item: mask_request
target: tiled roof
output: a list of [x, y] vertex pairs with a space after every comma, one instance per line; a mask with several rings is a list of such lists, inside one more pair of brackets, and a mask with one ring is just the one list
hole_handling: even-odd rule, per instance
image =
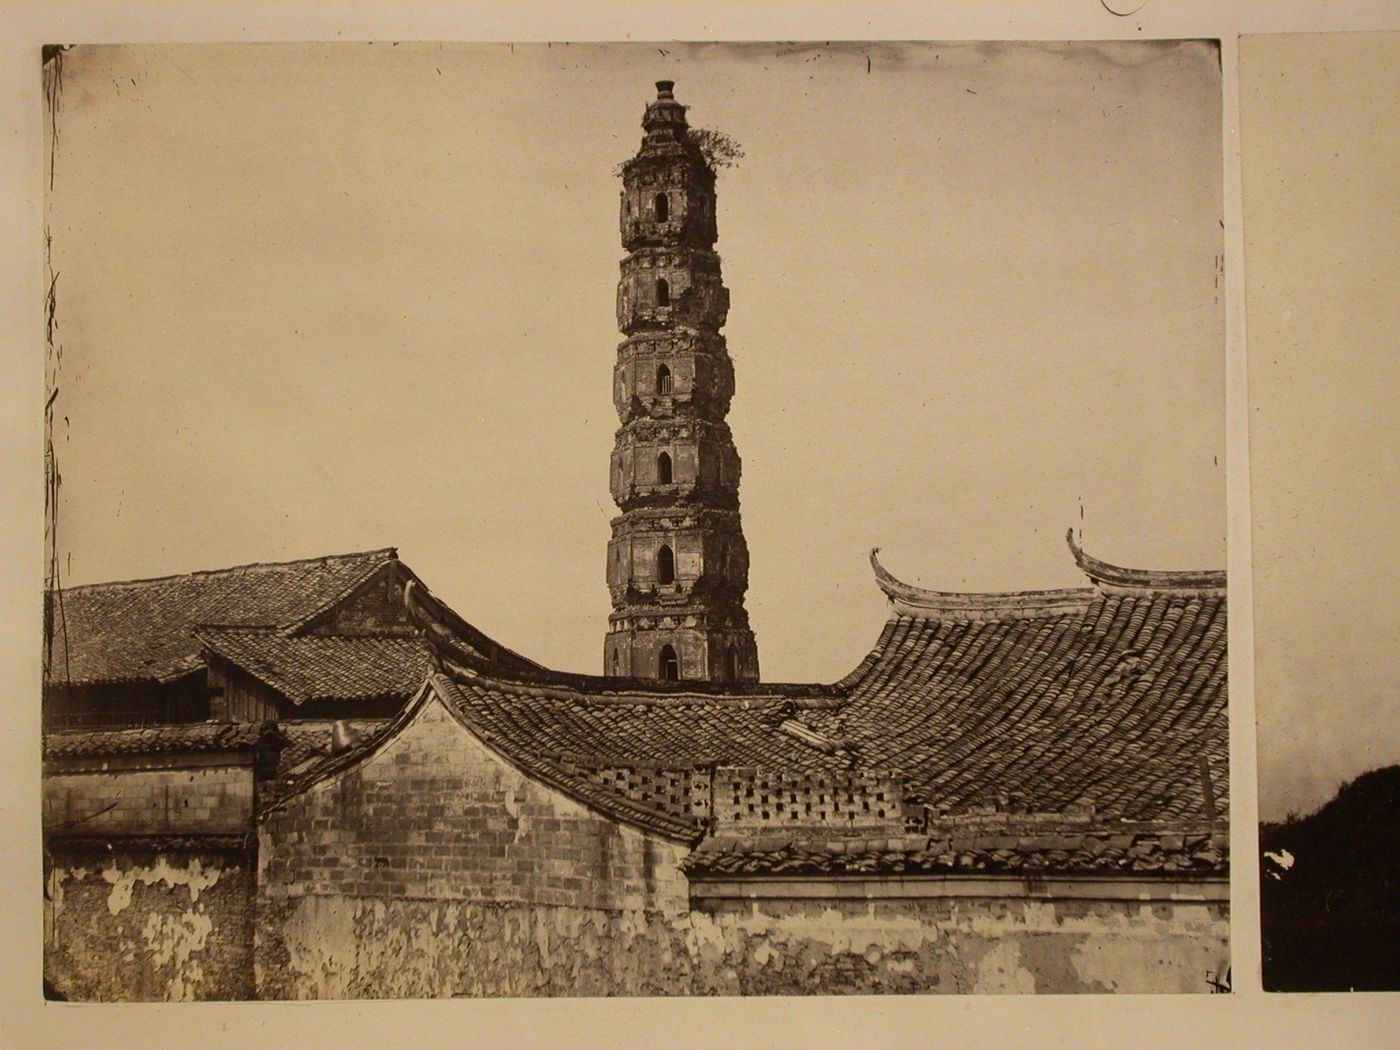
[[520, 750], [586, 765], [613, 766], [651, 766], [674, 769], [713, 765], [801, 769], [845, 768], [845, 758], [802, 744], [779, 729], [793, 715], [792, 700], [758, 694], [733, 696], [669, 694], [658, 697], [639, 692], [590, 693], [548, 690], [532, 684], [485, 677], [454, 675], [451, 700], [478, 733], [502, 741], [513, 753]]
[[358, 700], [409, 696], [421, 684], [430, 667], [427, 644], [420, 638], [379, 635], [289, 635], [275, 628], [229, 627], [198, 627], [196, 636], [214, 653], [232, 663], [297, 704], [323, 699]]
[[723, 836], [706, 839], [681, 864], [690, 876], [794, 875], [823, 876], [974, 873], [978, 874], [1019, 873], [1099, 875], [1129, 873], [1139, 874], [1220, 875], [1228, 869], [1228, 834], [1220, 824], [1189, 828], [1128, 825], [1113, 829], [1006, 830], [995, 834], [981, 832], [851, 838], [772, 834]]
[[[638, 806], [689, 822], [697, 837], [704, 822], [698, 815], [682, 818], [670, 801], [678, 776], [633, 778], [627, 791], [596, 771], [632, 768], [680, 772], [693, 767], [746, 767], [775, 772], [877, 771], [897, 777], [907, 790], [906, 805], [934, 816], [986, 813], [1013, 804], [1017, 811], [1046, 814], [1092, 809], [1101, 828], [1128, 821], [1199, 825], [1228, 812], [1226, 704], [1226, 605], [1224, 573], [1168, 573], [1118, 569], [1074, 551], [1093, 586], [1070, 592], [1024, 592], [1006, 595], [947, 595], [908, 586], [876, 567], [895, 609], [874, 650], [851, 675], [832, 686], [772, 686], [645, 682], [540, 672], [515, 676], [476, 659], [427, 624], [442, 676], [435, 687], [476, 734], [511, 760], [586, 800], [602, 790], [618, 805]], [[429, 614], [410, 585], [407, 602], [416, 618]], [[657, 830], [663, 825], [648, 818], [632, 821]]]
[[[703, 819], [688, 806], [673, 804], [669, 782], [692, 769], [741, 760], [769, 768], [840, 769], [841, 759], [817, 750], [796, 748], [776, 729], [789, 702], [782, 699], [667, 695], [661, 703], [643, 695], [561, 695], [518, 683], [444, 675], [433, 678], [432, 687], [478, 738], [531, 775], [613, 817], [681, 840], [697, 839], [704, 829]], [[617, 770], [650, 771], [665, 775], [652, 778], [644, 792], [627, 791], [605, 773]]]
[[903, 771], [926, 804], [955, 813], [988, 802], [993, 794], [1021, 795], [1032, 811], [1055, 812], [1086, 798], [1099, 810], [1131, 820], [1206, 819], [1206, 787], [1201, 762], [1206, 760], [1217, 812], [1227, 809], [1226, 600], [1222, 594], [1163, 594], [1145, 590], [1134, 595], [1096, 593], [1082, 611], [975, 621], [895, 615], [886, 625], [872, 663], [851, 688], [837, 730], [858, 742], [862, 764]]
[[194, 627], [200, 624], [288, 627], [300, 623], [327, 609], [397, 557], [392, 547], [373, 551], [273, 564], [259, 564], [145, 580], [106, 583], [67, 588], [50, 597], [55, 636], [51, 675], [55, 681], [90, 684], [145, 680], [166, 680], [203, 668]]
[[[288, 742], [279, 755], [278, 779], [288, 781], [299, 776], [310, 768], [310, 764], [333, 754], [333, 736], [336, 720], [324, 719], [293, 720], [280, 720], [276, 725]], [[390, 723], [388, 719], [349, 719], [340, 721], [362, 742], [373, 738]]]
[[44, 735], [44, 758], [53, 758], [223, 751], [281, 747], [287, 741], [276, 725], [270, 722], [234, 723], [201, 723], [106, 730], [74, 730], [49, 732]]

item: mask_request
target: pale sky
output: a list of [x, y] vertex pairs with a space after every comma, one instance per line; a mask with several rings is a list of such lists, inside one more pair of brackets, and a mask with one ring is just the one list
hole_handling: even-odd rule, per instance
[[1260, 816], [1268, 821], [1312, 810], [1332, 796], [1339, 782], [1376, 767], [1400, 763], [1400, 452], [1396, 409], [1400, 399], [1400, 185], [1395, 148], [1400, 138], [1400, 33], [1245, 38], [1240, 54], [1255, 612], [1256, 692]]
[[866, 560], [871, 545], [901, 578], [944, 590], [1032, 589], [1082, 584], [1062, 538], [1072, 524], [1095, 557], [1142, 568], [1222, 568], [1226, 562], [1220, 78], [1213, 44], [1134, 41], [1126, 44], [734, 45], [241, 45], [79, 48], [66, 54], [50, 222], [58, 281], [60, 542], [70, 584], [392, 546], [447, 603], [498, 640], [555, 668], [599, 671], [607, 615], [608, 459], [617, 423], [610, 396], [619, 259], [617, 164], [635, 152], [655, 79], [673, 79], [693, 124], [726, 130], [747, 154], [719, 178], [719, 249], [732, 304], [726, 332], [738, 379], [730, 421], [744, 465], [740, 496], [752, 568], [747, 602], [766, 680], [834, 680], [873, 646], [887, 612]]

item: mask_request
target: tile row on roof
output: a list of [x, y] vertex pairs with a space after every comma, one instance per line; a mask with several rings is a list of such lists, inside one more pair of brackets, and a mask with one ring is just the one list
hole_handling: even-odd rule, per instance
[[[901, 805], [942, 815], [987, 812], [1001, 795], [1018, 797], [1031, 811], [1054, 814], [1089, 809], [1103, 827], [1127, 820], [1198, 824], [1228, 810], [1226, 607], [1223, 574], [1125, 571], [1088, 559], [1075, 549], [1094, 585], [1074, 593], [1073, 601], [1026, 599], [1026, 592], [947, 602], [900, 583], [893, 613], [873, 651], [853, 673], [832, 686], [710, 685], [641, 682], [538, 671], [518, 675], [465, 655], [409, 587], [410, 612], [423, 623], [442, 674], [432, 685], [472, 730], [515, 763], [548, 766], [551, 779], [590, 797], [601, 788], [588, 769], [739, 767], [817, 777], [842, 771], [885, 771], [899, 775], [908, 792]], [[609, 782], [616, 802], [665, 810], [674, 800], [635, 794], [651, 782], [674, 794], [676, 777], [629, 781], [630, 797]], [[572, 755], [572, 765], [550, 757]]]
[[1220, 825], [1197, 827], [1185, 832], [1156, 830], [1107, 830], [1008, 835], [901, 836], [857, 839], [810, 836], [715, 836], [704, 841], [682, 861], [682, 869], [692, 877], [751, 875], [837, 876], [948, 873], [1094, 875], [1133, 873], [1143, 875], [1221, 875], [1228, 869], [1228, 834]]
[[421, 638], [386, 635], [289, 635], [275, 628], [199, 626], [195, 631], [197, 639], [213, 654], [224, 659], [298, 705], [319, 700], [366, 700], [411, 695], [431, 669], [427, 645]]
[[102, 730], [67, 730], [45, 733], [42, 753], [46, 759], [77, 757], [216, 752], [282, 748], [287, 742], [276, 723], [263, 721], [246, 723], [212, 722]]

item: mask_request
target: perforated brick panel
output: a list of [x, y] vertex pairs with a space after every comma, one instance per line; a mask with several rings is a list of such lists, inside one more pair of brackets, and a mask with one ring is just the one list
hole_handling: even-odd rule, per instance
[[710, 772], [704, 768], [681, 768], [611, 767], [580, 770], [594, 783], [640, 803], [676, 816], [707, 819], [710, 811]]
[[714, 793], [715, 818], [718, 825], [790, 827], [800, 825], [859, 828], [903, 828], [905, 824], [904, 779], [880, 773], [782, 774], [742, 768], [716, 769]]

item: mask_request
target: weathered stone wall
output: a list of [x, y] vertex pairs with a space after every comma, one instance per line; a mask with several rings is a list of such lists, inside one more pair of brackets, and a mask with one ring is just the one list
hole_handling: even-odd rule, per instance
[[248, 851], [236, 848], [174, 848], [104, 845], [55, 844], [49, 848], [46, 885], [44, 977], [69, 1000], [114, 1001], [252, 998], [254, 990], [252, 961], [254, 872]]
[[421, 997], [480, 995], [790, 994], [892, 992], [1201, 992], [1228, 963], [1228, 921], [1224, 904], [1201, 901], [1076, 900], [958, 897], [767, 899], [710, 898], [689, 902], [690, 887], [675, 867], [686, 848], [617, 825], [517, 772], [470, 736], [435, 699], [405, 729], [365, 762], [295, 798], [265, 821], [260, 831], [257, 967], [259, 995], [268, 998]]

